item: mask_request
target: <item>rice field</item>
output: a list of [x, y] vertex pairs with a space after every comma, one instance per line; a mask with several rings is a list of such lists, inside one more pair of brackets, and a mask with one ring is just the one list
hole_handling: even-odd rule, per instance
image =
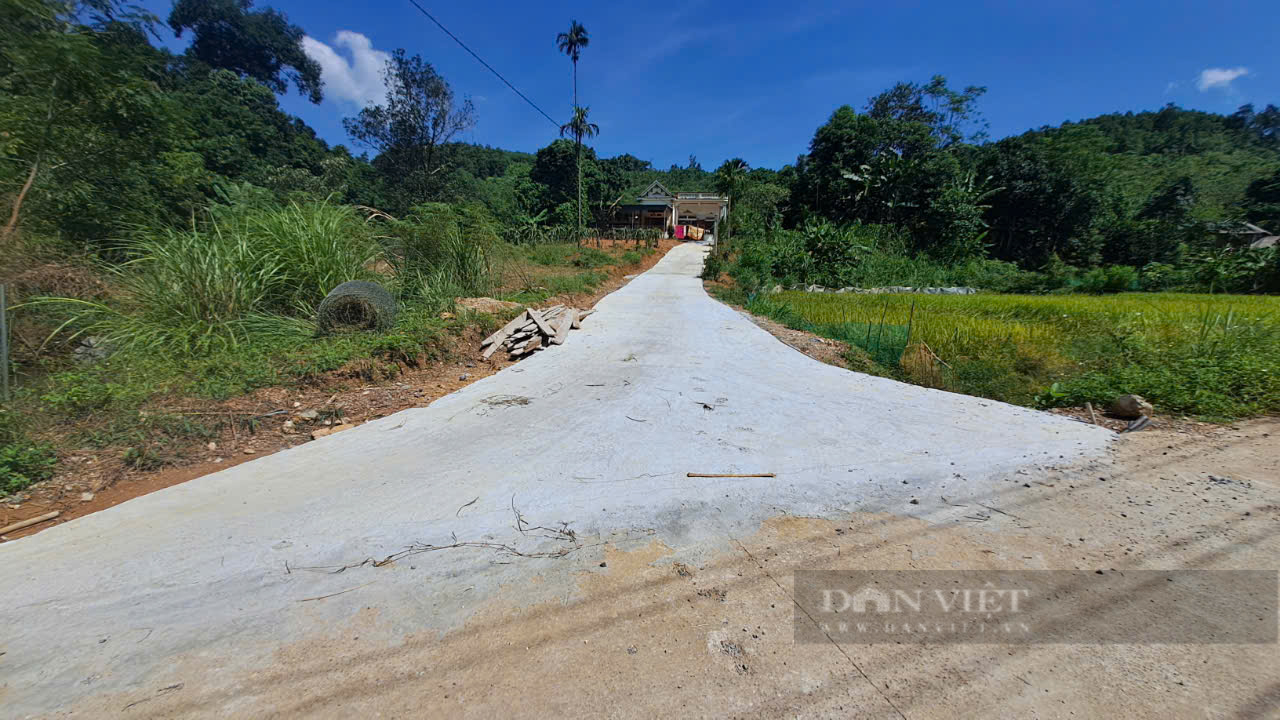
[[1222, 419], [1280, 411], [1280, 298], [1263, 296], [1133, 293], [1106, 296], [1072, 295], [1037, 296], [985, 294], [962, 296], [920, 295], [874, 295], [786, 292], [753, 299], [747, 306], [753, 311], [855, 346], [849, 359], [855, 368], [923, 385], [1033, 406], [1078, 405], [1088, 401], [1105, 406], [1118, 394], [1132, 392], [1144, 395], [1162, 411]]

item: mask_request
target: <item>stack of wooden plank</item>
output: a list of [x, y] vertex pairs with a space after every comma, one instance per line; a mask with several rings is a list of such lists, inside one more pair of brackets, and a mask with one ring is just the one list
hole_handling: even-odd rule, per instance
[[562, 305], [557, 305], [542, 310], [528, 309], [482, 342], [483, 358], [489, 358], [500, 348], [508, 352], [511, 359], [515, 360], [547, 347], [564, 343], [570, 330], [579, 328], [581, 320], [592, 314], [595, 310], [582, 311]]

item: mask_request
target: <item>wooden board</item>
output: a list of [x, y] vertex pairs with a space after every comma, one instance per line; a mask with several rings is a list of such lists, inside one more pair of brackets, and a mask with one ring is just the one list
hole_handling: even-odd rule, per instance
[[575, 310], [569, 310], [561, 318], [554, 337], [551, 339], [551, 343], [557, 345], [562, 345], [565, 341], [572, 325], [575, 323], [577, 315]]
[[527, 319], [528, 310], [510, 321], [509, 323], [482, 341], [482, 347], [489, 344], [498, 344], [508, 335], [519, 327], [524, 324]]
[[527, 312], [537, 325], [540, 332], [547, 336], [553, 336], [554, 332], [549, 325], [545, 322], [540, 313], [531, 309]]
[[575, 319], [572, 324], [572, 328], [577, 329], [581, 328], [581, 321], [590, 315], [595, 313], [597, 311], [593, 309], [577, 313]]

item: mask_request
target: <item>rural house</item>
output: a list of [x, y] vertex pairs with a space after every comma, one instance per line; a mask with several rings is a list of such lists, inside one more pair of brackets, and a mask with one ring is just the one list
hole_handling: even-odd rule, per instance
[[693, 226], [717, 234], [719, 221], [727, 217], [728, 198], [713, 192], [671, 192], [656, 180], [632, 203], [615, 205], [611, 218], [611, 225], [616, 228], [660, 228], [671, 234], [677, 225]]

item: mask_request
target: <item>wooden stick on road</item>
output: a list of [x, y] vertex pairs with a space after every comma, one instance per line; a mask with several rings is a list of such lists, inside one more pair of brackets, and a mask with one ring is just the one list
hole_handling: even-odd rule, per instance
[[53, 511], [48, 513], [12, 524], [0, 529], [0, 535], [2, 535], [22, 529], [60, 516], [60, 511]]

